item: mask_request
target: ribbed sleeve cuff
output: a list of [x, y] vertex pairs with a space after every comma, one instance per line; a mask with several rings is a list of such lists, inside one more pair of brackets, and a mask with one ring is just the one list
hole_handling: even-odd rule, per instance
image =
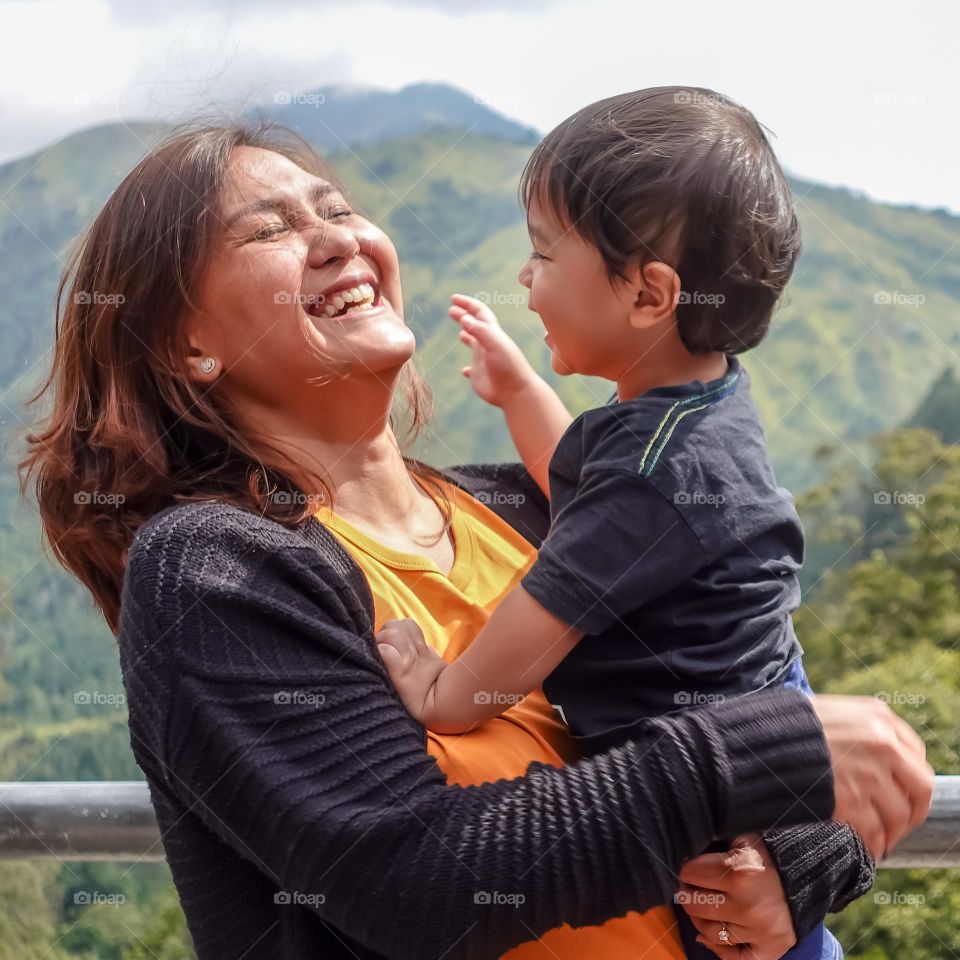
[[723, 780], [721, 796], [727, 797], [727, 809], [718, 810], [722, 835], [731, 837], [744, 832], [831, 819], [835, 808], [834, 784], [830, 756], [822, 728], [808, 696], [798, 691], [776, 690], [739, 697], [714, 706], [710, 710], [711, 720], [722, 733], [725, 762], [720, 772]]
[[831, 912], [837, 912], [868, 891], [875, 880], [875, 865], [857, 833], [848, 825], [832, 821], [764, 832], [763, 839], [780, 876], [786, 895], [798, 941], [803, 940]]

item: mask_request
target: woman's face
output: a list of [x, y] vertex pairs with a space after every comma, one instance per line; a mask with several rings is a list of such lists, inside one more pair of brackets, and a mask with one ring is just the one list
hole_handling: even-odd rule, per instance
[[221, 237], [215, 256], [201, 284], [198, 312], [191, 317], [190, 340], [199, 355], [191, 360], [196, 375], [198, 360], [210, 355], [219, 362], [210, 380], [224, 373], [223, 386], [235, 397], [279, 409], [301, 402], [317, 384], [374, 377], [391, 383], [415, 349], [415, 339], [404, 322], [398, 260], [394, 246], [384, 233], [353, 210], [339, 191], [278, 153], [260, 148], [240, 147], [233, 152], [220, 202]]

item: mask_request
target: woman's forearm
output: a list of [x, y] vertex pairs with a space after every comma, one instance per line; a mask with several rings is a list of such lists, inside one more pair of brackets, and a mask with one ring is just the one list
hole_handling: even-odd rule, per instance
[[[248, 706], [257, 691], [188, 677], [180, 713], [196, 723], [179, 731], [170, 763], [186, 796], [203, 798], [196, 812], [223, 841], [253, 857], [287, 890], [323, 894], [313, 909], [338, 930], [392, 960], [442, 956], [455, 960], [494, 960], [512, 947], [562, 924], [594, 925], [627, 912], [670, 902], [681, 864], [717, 835], [830, 816], [829, 758], [807, 700], [784, 692], [645, 724], [636, 741], [562, 769], [533, 763], [524, 777], [466, 788], [448, 786], [426, 753], [413, 753], [401, 716], [368, 687], [361, 702], [352, 695], [328, 697], [323, 709], [281, 719], [264, 696], [261, 717], [251, 719]], [[365, 723], [362, 734], [348, 724], [362, 701]]]

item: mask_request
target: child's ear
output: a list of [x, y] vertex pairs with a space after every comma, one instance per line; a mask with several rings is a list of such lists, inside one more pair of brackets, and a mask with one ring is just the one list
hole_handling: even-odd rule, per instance
[[662, 261], [652, 261], [635, 270], [631, 279], [637, 292], [629, 317], [630, 325], [638, 329], [646, 329], [660, 325], [673, 318], [681, 291], [679, 275], [672, 267]]

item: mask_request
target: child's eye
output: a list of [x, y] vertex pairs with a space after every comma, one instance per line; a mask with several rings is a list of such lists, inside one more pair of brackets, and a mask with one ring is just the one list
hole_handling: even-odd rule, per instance
[[546, 260], [547, 258], [538, 252], [536, 251], [531, 251], [529, 259], [536, 260]]

